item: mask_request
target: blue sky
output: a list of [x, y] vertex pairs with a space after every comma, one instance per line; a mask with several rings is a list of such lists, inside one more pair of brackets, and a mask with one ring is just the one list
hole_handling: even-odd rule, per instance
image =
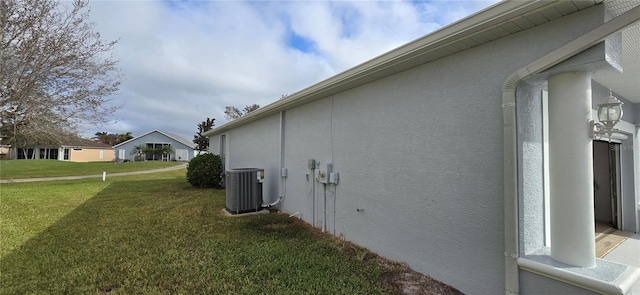
[[216, 127], [225, 123], [224, 112], [225, 106], [243, 107], [255, 103], [264, 106], [287, 94], [303, 89], [494, 4], [496, 0], [456, 1], [194, 1], [119, 1], [100, 0], [91, 2], [91, 17], [104, 39], [120, 39], [116, 51], [124, 77], [120, 92], [113, 96], [113, 101], [124, 107], [113, 115], [114, 123], [98, 127], [89, 126], [83, 127], [83, 134], [88, 137], [99, 131], [114, 133], [132, 132], [136, 136], [157, 128], [191, 139], [197, 130], [197, 124], [209, 117], [216, 119]]

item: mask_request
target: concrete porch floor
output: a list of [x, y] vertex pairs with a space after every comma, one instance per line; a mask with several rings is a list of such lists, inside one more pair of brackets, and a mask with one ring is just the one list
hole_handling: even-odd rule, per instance
[[[626, 240], [616, 247], [603, 257], [603, 259], [640, 268], [640, 233], [636, 233], [628, 238]], [[640, 280], [633, 287], [630, 294], [640, 295]]]
[[614, 228], [610, 225], [605, 223], [596, 222], [595, 228], [596, 228], [595, 238], [596, 242], [596, 258], [602, 258], [612, 250], [622, 243], [628, 238], [634, 234], [633, 232], [624, 231]]

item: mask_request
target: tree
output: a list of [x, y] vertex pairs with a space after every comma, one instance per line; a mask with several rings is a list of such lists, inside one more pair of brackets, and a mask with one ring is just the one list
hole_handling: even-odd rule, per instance
[[215, 119], [213, 119], [206, 117], [208, 118], [204, 121], [198, 124], [198, 131], [194, 137], [193, 141], [196, 145], [196, 146], [195, 150], [200, 151], [204, 151], [208, 150], [209, 146], [209, 138], [204, 136], [203, 137], [203, 133], [212, 129], [215, 124], [214, 123]]
[[226, 106], [225, 111], [225, 117], [229, 120], [234, 120], [260, 108], [261, 107], [257, 104], [252, 104], [254, 105], [246, 105], [243, 110], [244, 111], [240, 111], [237, 107], [233, 106]]
[[226, 106], [225, 111], [225, 116], [227, 119], [228, 120], [234, 120], [243, 116], [242, 112], [236, 107], [234, 106]]
[[128, 132], [124, 134], [116, 134], [104, 132], [96, 132], [95, 135], [94, 139], [95, 141], [107, 144], [111, 146], [118, 144], [133, 138], [132, 133]]
[[254, 105], [246, 105], [244, 109], [243, 110], [245, 115], [251, 112], [259, 109], [261, 107], [257, 104], [252, 104]]
[[95, 24], [88, 21], [89, 17], [89, 9], [87, 0], [76, 0], [71, 3], [60, 4], [54, 0], [1, 0], [0, 8], [0, 131], [4, 139], [2, 144], [9, 144], [19, 147], [31, 146], [39, 144], [58, 144], [66, 138], [77, 135], [77, 127], [79, 123], [99, 124], [109, 122], [111, 114], [120, 107], [113, 105], [109, 96], [119, 90], [120, 78], [117, 62], [111, 54], [117, 41], [103, 41], [98, 33], [94, 31]]
[[133, 138], [135, 137], [132, 134], [132, 132], [128, 132], [124, 134], [117, 134], [118, 139], [117, 144], [124, 142]]
[[144, 146], [143, 144], [142, 155], [142, 159], [146, 161], [150, 154], [152, 160], [155, 160], [156, 152], [156, 151], [153, 147], [149, 146]]
[[144, 152], [146, 148], [146, 146], [141, 144], [142, 145], [137, 145], [133, 147], [130, 153], [130, 154], [134, 156], [134, 161], [139, 161], [143, 159]]
[[162, 147], [158, 149], [158, 153], [162, 155], [162, 159], [164, 160], [166, 155], [167, 160], [170, 160], [169, 157], [170, 154], [174, 154], [175, 152], [175, 150], [169, 145], [162, 145]]

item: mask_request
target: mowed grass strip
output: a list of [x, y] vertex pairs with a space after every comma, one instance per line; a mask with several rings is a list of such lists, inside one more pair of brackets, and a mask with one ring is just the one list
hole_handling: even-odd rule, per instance
[[[341, 242], [317, 232], [301, 221], [283, 214], [270, 214], [233, 218], [223, 216], [220, 211], [224, 206], [224, 190], [192, 189], [185, 180], [184, 170], [163, 173], [114, 178], [110, 181], [85, 180], [30, 184], [3, 184], [0, 205], [2, 212], [0, 274], [0, 294], [96, 294], [387, 294], [380, 280], [381, 266], [361, 260], [357, 255], [350, 255], [340, 250]], [[5, 223], [28, 233], [24, 236], [6, 234]]]
[[86, 175], [103, 174], [103, 172], [112, 173], [125, 172], [154, 169], [170, 167], [182, 164], [175, 162], [150, 161], [146, 162], [128, 162], [124, 163], [104, 162], [91, 162], [85, 163], [51, 160], [0, 160], [0, 179], [12, 179], [27, 178], [50, 177]]
[[90, 199], [114, 182], [125, 180], [148, 180], [175, 179], [184, 177], [186, 168], [169, 172], [107, 178], [106, 182], [96, 179], [69, 180], [50, 182], [41, 182], [6, 184], [0, 184], [0, 257], [4, 257], [8, 253], [46, 229], [65, 216], [69, 214], [84, 202]]

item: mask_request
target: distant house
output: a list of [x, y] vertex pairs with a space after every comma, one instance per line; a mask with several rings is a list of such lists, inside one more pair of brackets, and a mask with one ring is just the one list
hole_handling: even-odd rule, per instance
[[188, 161], [196, 155], [195, 147], [196, 145], [192, 142], [172, 133], [161, 131], [156, 129], [121, 143], [114, 146], [116, 159], [119, 161], [129, 160], [133, 161], [135, 158], [135, 152], [134, 154], [135, 147], [141, 145], [148, 148], [157, 149], [161, 148], [166, 145], [170, 146], [174, 150], [174, 154], [164, 155], [160, 155], [152, 153], [147, 153], [143, 156], [145, 160], [153, 161], [157, 160], [166, 161], [174, 160], [179, 161]]
[[9, 145], [0, 145], [0, 160], [9, 159], [10, 159], [10, 150], [11, 146]]
[[[264, 168], [263, 196], [266, 204], [280, 199], [279, 210], [294, 214], [315, 227], [368, 248], [385, 257], [406, 262], [412, 269], [428, 274], [468, 294], [629, 294], [640, 277], [640, 266], [631, 259], [640, 253], [637, 247], [623, 262], [596, 255], [595, 223], [633, 233], [640, 231], [640, 117], [640, 1], [503, 1], [487, 9], [295, 93], [205, 133], [210, 139], [210, 152], [220, 154], [227, 168]], [[598, 103], [611, 92], [623, 102], [624, 115], [613, 138], [593, 137], [592, 131]]]
[[77, 162], [103, 162], [114, 161], [115, 157], [113, 148], [105, 144], [85, 139], [78, 138], [70, 140], [65, 144], [59, 145], [41, 145], [33, 147], [17, 148], [4, 151], [10, 155], [9, 158], [16, 159], [46, 159], [66, 161]]

